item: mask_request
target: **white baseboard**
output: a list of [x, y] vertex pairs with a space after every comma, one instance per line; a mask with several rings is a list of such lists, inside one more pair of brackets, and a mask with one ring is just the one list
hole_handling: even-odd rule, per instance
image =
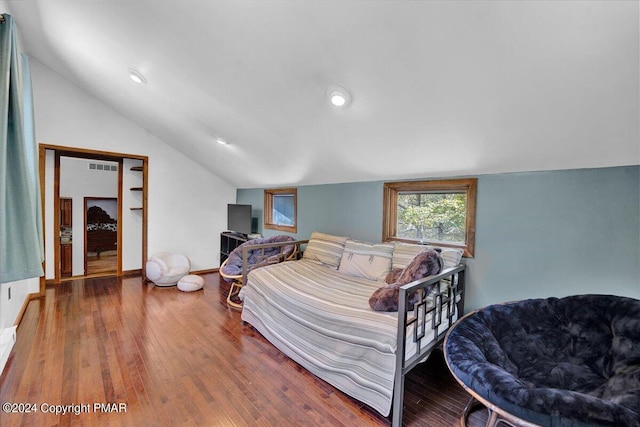
[[3, 371], [10, 354], [14, 344], [16, 340], [16, 325], [11, 327], [5, 328], [0, 331], [0, 375]]

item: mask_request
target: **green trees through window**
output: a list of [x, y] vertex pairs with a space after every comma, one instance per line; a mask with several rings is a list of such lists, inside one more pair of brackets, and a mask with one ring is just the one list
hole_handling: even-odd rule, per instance
[[473, 257], [475, 241], [475, 212], [477, 185], [477, 178], [444, 180], [391, 182], [384, 184], [383, 205], [383, 241], [397, 241], [427, 243], [464, 249], [464, 256]]
[[399, 193], [398, 198], [398, 214], [397, 237], [412, 239], [421, 241], [426, 240], [438, 242], [449, 242], [461, 244], [465, 243], [466, 201], [466, 193]]

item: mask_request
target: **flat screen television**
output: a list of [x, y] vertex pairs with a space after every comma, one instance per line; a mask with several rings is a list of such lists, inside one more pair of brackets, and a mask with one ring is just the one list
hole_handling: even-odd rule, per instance
[[234, 204], [228, 204], [228, 230], [232, 232], [244, 235], [249, 235], [252, 231], [252, 205]]

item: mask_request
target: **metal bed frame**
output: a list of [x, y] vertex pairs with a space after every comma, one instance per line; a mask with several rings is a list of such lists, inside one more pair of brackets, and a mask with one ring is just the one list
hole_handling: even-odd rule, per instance
[[[465, 265], [461, 264], [455, 267], [446, 269], [436, 276], [430, 276], [403, 286], [399, 288], [399, 302], [398, 307], [406, 307], [398, 312], [396, 364], [392, 408], [392, 427], [401, 427], [402, 423], [405, 376], [416, 366], [427, 358], [433, 350], [441, 346], [448, 330], [458, 318], [462, 317], [464, 309]], [[242, 256], [243, 262], [242, 283], [247, 283], [247, 277], [249, 270], [247, 264], [249, 250], [270, 248], [278, 246], [296, 245], [294, 252], [298, 255], [302, 253], [302, 245], [308, 244], [308, 240], [294, 241], [243, 246]], [[416, 353], [409, 359], [405, 361], [406, 353], [405, 343], [408, 333], [412, 333], [412, 341], [417, 344]], [[407, 307], [410, 294], [417, 291], [420, 298], [411, 311]], [[434, 331], [434, 340], [425, 339], [427, 327]], [[435, 285], [434, 289], [427, 295], [425, 288]], [[448, 327], [443, 327], [442, 322], [444, 318], [448, 319]], [[443, 290], [442, 281], [448, 281], [449, 285]], [[426, 320], [431, 314], [431, 322]], [[429, 342], [422, 343], [423, 339]], [[429, 300], [434, 301], [430, 305]]]
[[[422, 279], [400, 287], [398, 308], [406, 307], [398, 312], [398, 321], [396, 363], [392, 409], [392, 427], [400, 427], [402, 422], [405, 376], [415, 367], [429, 356], [434, 349], [441, 347], [448, 329], [452, 327], [457, 318], [461, 317], [464, 310], [465, 265], [461, 264], [455, 267], [443, 270], [440, 274]], [[417, 346], [416, 354], [409, 359], [405, 361], [405, 344], [409, 329], [413, 325], [413, 341]], [[407, 308], [408, 296], [417, 290], [419, 294], [419, 300], [414, 306], [412, 311]], [[426, 335], [427, 326], [434, 331], [434, 339], [427, 342], [423, 348], [422, 341]], [[435, 288], [431, 293], [434, 303], [431, 307], [428, 302], [429, 297], [424, 290], [434, 284]], [[448, 280], [450, 285], [443, 291], [441, 281]], [[442, 325], [443, 314], [448, 320], [448, 328]], [[427, 322], [427, 317], [431, 313], [431, 323]]]

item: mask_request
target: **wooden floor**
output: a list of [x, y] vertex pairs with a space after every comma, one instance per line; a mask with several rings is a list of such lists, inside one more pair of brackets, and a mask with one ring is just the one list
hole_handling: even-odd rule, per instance
[[[389, 426], [390, 420], [310, 374], [285, 356], [248, 325], [242, 325], [239, 312], [229, 309], [225, 302], [227, 286], [216, 274], [204, 275], [205, 290], [185, 294], [174, 288], [159, 288], [141, 282], [140, 278], [100, 278], [72, 281], [47, 287], [46, 298], [30, 301], [17, 332], [17, 340], [0, 381], [0, 403], [29, 404], [30, 413], [0, 413], [0, 426], [132, 425], [136, 426]], [[408, 374], [403, 424], [409, 426], [455, 426], [469, 397], [450, 375], [440, 353], [436, 351], [431, 358]], [[482, 426], [487, 415], [481, 410], [471, 415], [470, 426]], [[54, 410], [68, 412], [55, 415]]]
[[117, 272], [117, 253], [112, 255], [102, 255], [99, 257], [91, 257], [87, 256], [87, 262], [86, 273], [87, 275], [96, 274], [109, 273], [113, 273]]

